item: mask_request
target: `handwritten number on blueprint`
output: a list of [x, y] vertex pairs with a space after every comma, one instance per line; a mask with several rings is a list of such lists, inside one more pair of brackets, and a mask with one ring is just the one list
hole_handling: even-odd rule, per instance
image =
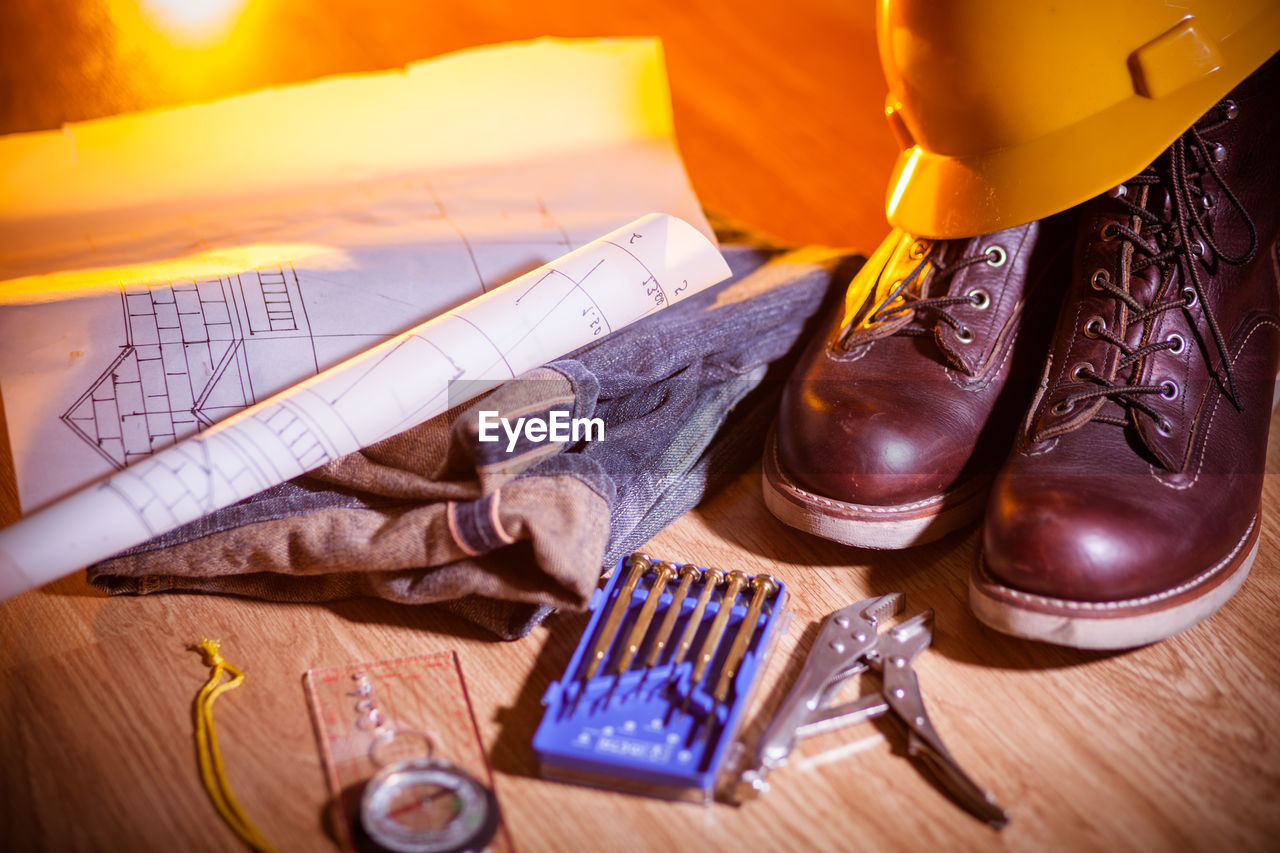
[[646, 294], [652, 297], [656, 305], [662, 305], [665, 301], [665, 296], [662, 291], [660, 284], [654, 279], [647, 280], [655, 282], [646, 288]]

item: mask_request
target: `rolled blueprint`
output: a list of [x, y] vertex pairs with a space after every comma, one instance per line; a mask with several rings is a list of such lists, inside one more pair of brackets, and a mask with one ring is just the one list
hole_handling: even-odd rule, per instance
[[276, 395], [0, 530], [0, 601], [32, 589], [434, 417], [463, 400], [449, 396], [451, 387], [472, 397], [727, 278], [731, 272], [713, 244], [690, 224], [666, 214], [650, 214]]

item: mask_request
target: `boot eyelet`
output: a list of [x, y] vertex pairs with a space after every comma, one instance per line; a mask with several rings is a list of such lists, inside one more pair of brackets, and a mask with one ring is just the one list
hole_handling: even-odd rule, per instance
[[1172, 333], [1166, 337], [1166, 342], [1173, 345], [1168, 351], [1173, 354], [1180, 354], [1185, 350], [1186, 342], [1184, 338], [1179, 333]]
[[983, 253], [986, 257], [986, 263], [993, 268], [997, 268], [1003, 266], [1007, 259], [1007, 253], [1003, 247], [996, 245], [985, 248]]
[[1110, 282], [1109, 272], [1105, 269], [1098, 269], [1093, 275], [1091, 279], [1091, 285], [1095, 290], [1104, 291], [1104, 285]]
[[1110, 241], [1115, 240], [1119, 233], [1117, 224], [1113, 222], [1107, 222], [1102, 228], [1100, 232], [1101, 239], [1104, 241]]
[[1194, 289], [1189, 286], [1185, 286], [1181, 292], [1185, 307], [1190, 308], [1195, 307], [1198, 301], [1198, 298]]
[[1106, 327], [1105, 323], [1101, 317], [1095, 315], [1087, 321], [1084, 328], [1084, 332], [1086, 336], [1096, 339], [1100, 337], [1102, 333], [1106, 331]]
[[1203, 242], [1198, 238], [1196, 238], [1189, 248], [1192, 255], [1198, 258], [1202, 258], [1205, 256], [1206, 248]]
[[1224, 162], [1228, 154], [1226, 147], [1220, 143], [1215, 143], [1211, 150], [1211, 154], [1215, 162]]
[[1203, 209], [1208, 210], [1213, 209], [1215, 202], [1212, 196], [1206, 194], [1200, 198]]
[[1173, 433], [1173, 426], [1167, 419], [1162, 418], [1157, 422], [1156, 429], [1159, 434], [1164, 437], [1170, 437]]
[[1113, 198], [1124, 198], [1127, 194], [1127, 188], [1125, 184], [1120, 184], [1108, 191], [1108, 195]]
[[1171, 380], [1166, 380], [1160, 384], [1161, 388], [1160, 396], [1166, 400], [1176, 400], [1180, 394], [1180, 389], [1177, 383]]
[[925, 242], [920, 240], [916, 240], [910, 246], [907, 254], [909, 259], [916, 260], [920, 259], [926, 254], [927, 248]]
[[990, 307], [991, 303], [991, 299], [988, 292], [980, 288], [975, 288], [968, 291], [967, 295], [973, 303], [974, 310], [983, 311]]
[[1090, 363], [1081, 363], [1073, 368], [1071, 372], [1071, 376], [1078, 381], [1084, 381], [1086, 377], [1083, 375], [1087, 372], [1091, 374], [1095, 371]]
[[1239, 111], [1236, 103], [1232, 100], [1226, 100], [1221, 103], [1224, 109], [1225, 117], [1228, 120], [1234, 120], [1237, 116]]
[[1067, 398], [1056, 403], [1051, 407], [1050, 412], [1055, 415], [1062, 415], [1071, 412], [1074, 408], [1074, 400]]
[[972, 330], [966, 327], [964, 327], [956, 332], [956, 338], [959, 343], [964, 344], [972, 343], [975, 338], [975, 336]]

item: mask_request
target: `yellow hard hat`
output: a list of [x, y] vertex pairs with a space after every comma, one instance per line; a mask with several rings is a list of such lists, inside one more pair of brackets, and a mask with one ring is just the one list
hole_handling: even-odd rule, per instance
[[885, 112], [904, 147], [890, 182], [886, 205], [889, 223], [913, 234], [937, 238], [972, 236], [1019, 225], [1064, 210], [1113, 187], [1141, 171], [1197, 119], [1280, 48], [1280, 0], [899, 0], [880, 0], [877, 41], [890, 91]]

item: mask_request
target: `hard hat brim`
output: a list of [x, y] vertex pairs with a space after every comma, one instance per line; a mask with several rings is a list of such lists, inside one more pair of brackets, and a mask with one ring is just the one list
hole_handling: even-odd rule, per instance
[[902, 152], [894, 167], [885, 201], [889, 224], [915, 235], [943, 239], [975, 236], [1017, 226], [1066, 210], [1116, 186], [1144, 169], [1186, 129], [1275, 52], [1280, 42], [1280, 6], [1261, 25], [1232, 35], [1237, 41], [1221, 54], [1235, 58], [1195, 81], [1158, 98], [1136, 94], [1067, 128], [1025, 143], [971, 156], [945, 156], [914, 145]]

